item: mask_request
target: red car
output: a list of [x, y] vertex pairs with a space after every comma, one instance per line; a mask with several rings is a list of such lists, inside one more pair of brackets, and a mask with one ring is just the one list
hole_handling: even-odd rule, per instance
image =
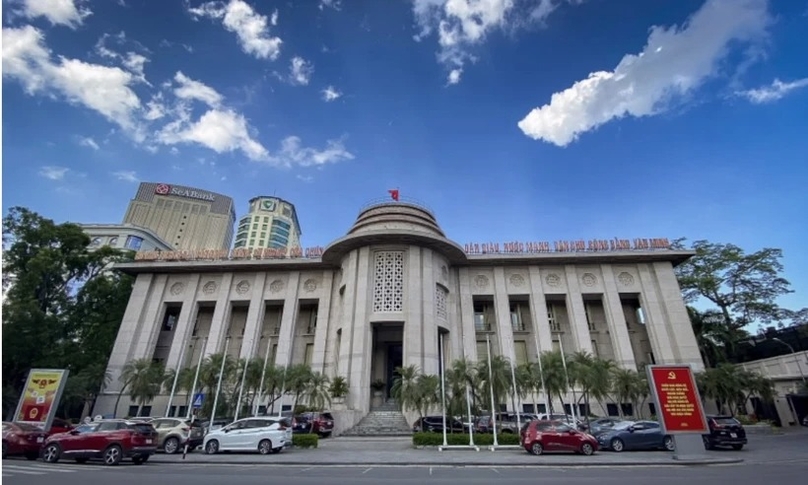
[[561, 451], [579, 453], [586, 455], [591, 455], [599, 449], [597, 439], [593, 436], [575, 429], [562, 421], [547, 421], [533, 420], [524, 425], [520, 433], [520, 441], [525, 450], [535, 455], [541, 455], [544, 451], [553, 452]]
[[22, 423], [3, 422], [2, 439], [2, 457], [21, 455], [32, 461], [38, 458], [40, 449], [48, 434], [37, 427], [30, 424]]
[[48, 431], [49, 434], [55, 434], [68, 432], [74, 428], [70, 423], [62, 419], [58, 418], [54, 418], [51, 425], [50, 429]]
[[117, 465], [125, 458], [131, 458], [134, 464], [140, 465], [147, 461], [150, 456], [156, 452], [158, 434], [150, 423], [140, 423], [123, 420], [103, 420], [79, 426], [66, 433], [50, 435], [45, 441], [42, 450], [42, 457], [45, 462], [54, 463], [61, 458], [71, 458], [80, 463], [84, 463], [93, 458], [101, 458], [106, 465]]

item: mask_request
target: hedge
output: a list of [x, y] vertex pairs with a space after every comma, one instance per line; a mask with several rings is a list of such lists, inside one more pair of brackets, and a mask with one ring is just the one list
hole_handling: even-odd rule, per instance
[[[443, 434], [432, 432], [420, 432], [413, 434], [413, 445], [417, 447], [424, 446], [443, 446]], [[469, 445], [469, 435], [464, 433], [446, 433], [447, 445]], [[519, 445], [519, 435], [511, 433], [498, 434], [498, 445]], [[493, 445], [493, 434], [480, 433], [480, 434], [475, 433], [473, 437], [475, 445], [484, 446], [488, 446]]]
[[301, 448], [317, 448], [319, 439], [318, 435], [314, 434], [293, 434], [293, 446]]

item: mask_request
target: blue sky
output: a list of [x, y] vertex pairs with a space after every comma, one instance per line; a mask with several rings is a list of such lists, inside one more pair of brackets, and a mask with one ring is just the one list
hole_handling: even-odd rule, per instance
[[807, 1], [723, 0], [418, 0], [296, 1], [3, 0], [3, 206], [24, 205], [58, 221], [119, 222], [139, 180], [183, 184], [232, 195], [241, 216], [254, 195], [275, 194], [296, 203], [306, 246], [326, 245], [346, 232], [361, 206], [393, 188], [432, 207], [450, 238], [460, 243], [606, 238], [681, 237], [735, 243], [751, 252], [767, 245], [784, 249], [786, 273], [796, 291], [781, 303], [794, 309], [806, 306], [808, 258], [804, 253], [808, 140]]

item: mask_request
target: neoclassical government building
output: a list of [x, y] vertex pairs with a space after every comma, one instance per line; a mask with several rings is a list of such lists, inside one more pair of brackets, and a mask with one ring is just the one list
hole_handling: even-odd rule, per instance
[[[449, 362], [458, 358], [485, 359], [490, 339], [492, 352], [518, 363], [536, 360], [538, 352], [562, 349], [567, 354], [583, 350], [633, 370], [646, 363], [687, 363], [699, 370], [704, 367], [673, 269], [694, 254], [688, 251], [675, 251], [646, 240], [492, 245], [459, 245], [446, 237], [432, 212], [417, 203], [389, 201], [364, 207], [347, 234], [323, 249], [280, 257], [268, 252], [244, 250], [171, 253], [139, 253], [135, 261], [116, 268], [137, 277], [108, 366], [112, 381], [96, 403], [95, 414], [111, 414], [120, 388], [118, 377], [124, 365], [133, 359], [148, 358], [163, 361], [167, 368], [195, 366], [201, 356], [224, 351], [235, 358], [265, 358], [279, 366], [305, 363], [329, 376], [345, 376], [351, 390], [343, 406], [348, 428], [371, 409], [371, 382], [382, 379], [390, 388], [396, 366], [414, 364], [427, 373], [437, 374], [441, 355]], [[168, 396], [154, 398], [150, 415], [166, 413]], [[117, 413], [124, 414], [129, 404], [125, 394]], [[187, 403], [183, 394], [173, 400], [176, 405]], [[168, 412], [184, 414], [184, 405]]]

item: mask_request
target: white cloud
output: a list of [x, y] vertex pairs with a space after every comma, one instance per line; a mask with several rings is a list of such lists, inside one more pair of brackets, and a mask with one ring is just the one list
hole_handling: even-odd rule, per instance
[[102, 57], [119, 61], [123, 68], [132, 73], [137, 80], [147, 85], [152, 86], [146, 79], [144, 71], [145, 65], [150, 59], [139, 53], [130, 51], [125, 54], [121, 54], [108, 46], [108, 43], [112, 42], [121, 46], [126, 43], [134, 44], [139, 51], [147, 52], [149, 51], [138, 42], [128, 41], [125, 32], [122, 31], [117, 34], [103, 34], [99, 39], [95, 46], [96, 53]]
[[310, 183], [314, 180], [313, 176], [307, 175], [302, 175], [298, 174], [296, 177], [297, 179], [302, 181], [306, 183]]
[[139, 182], [139, 178], [137, 176], [135, 171], [119, 171], [111, 173], [119, 180], [127, 182], [135, 183]]
[[186, 100], [198, 100], [203, 102], [211, 107], [216, 107], [220, 105], [222, 101], [222, 96], [214, 89], [201, 82], [191, 79], [186, 76], [181, 72], [177, 72], [173, 80], [180, 85], [174, 89], [174, 93], [178, 98]]
[[91, 10], [85, 6], [86, 0], [24, 0], [22, 13], [29, 18], [44, 17], [53, 25], [64, 25], [74, 29], [81, 25], [86, 17], [92, 14]]
[[329, 140], [324, 149], [320, 150], [313, 148], [301, 146], [301, 139], [296, 136], [289, 136], [282, 141], [280, 151], [270, 159], [272, 162], [281, 166], [290, 167], [295, 165], [304, 167], [311, 166], [318, 166], [348, 160], [354, 159], [354, 155], [347, 151], [342, 140]]
[[20, 28], [8, 28], [2, 30], [2, 50], [3, 76], [15, 79], [21, 83], [26, 93], [30, 95], [41, 94], [53, 98], [63, 97], [70, 103], [84, 106], [99, 113], [109, 120], [117, 124], [137, 139], [143, 139], [135, 117], [141, 106], [139, 98], [130, 86], [137, 82], [137, 78], [132, 73], [117, 67], [103, 66], [61, 56], [55, 61], [51, 59], [51, 52], [45, 45], [41, 31], [31, 26], [25, 26]]
[[322, 99], [327, 102], [334, 101], [342, 96], [342, 93], [332, 86], [329, 86], [321, 91], [322, 95]]
[[338, 11], [341, 10], [341, 4], [340, 0], [320, 0], [319, 6], [317, 7], [321, 10], [324, 10], [324, 8], [330, 8]]
[[482, 43], [490, 33], [543, 22], [561, 3], [581, 4], [582, 0], [412, 0], [414, 17], [421, 31], [413, 37], [418, 42], [437, 31], [440, 49], [438, 56], [438, 61], [449, 69], [448, 85], [458, 84], [465, 63], [477, 61], [475, 57], [470, 51], [473, 47]]
[[307, 61], [300, 57], [297, 56], [292, 58], [290, 66], [289, 83], [296, 85], [307, 85], [314, 71], [314, 67], [312, 63]]
[[225, 29], [236, 34], [243, 51], [260, 59], [276, 60], [280, 54], [282, 40], [278, 37], [270, 36], [268, 23], [273, 26], [277, 24], [277, 11], [273, 12], [272, 17], [269, 23], [267, 17], [258, 13], [248, 4], [241, 0], [231, 0], [227, 3], [216, 1], [207, 2], [196, 8], [187, 9], [194, 17], [204, 17], [221, 20]]
[[157, 135], [158, 141], [167, 145], [172, 145], [182, 143], [197, 143], [213, 150], [218, 153], [230, 152], [239, 150], [250, 159], [258, 161], [267, 159], [268, 153], [261, 143], [252, 138], [250, 134], [248, 124], [244, 116], [229, 109], [211, 109], [194, 122], [182, 118], [166, 125]]
[[51, 180], [62, 180], [66, 174], [69, 170], [68, 168], [56, 166], [44, 166], [40, 168], [39, 173], [40, 176], [47, 178]]
[[588, 78], [577, 82], [566, 90], [553, 94], [549, 104], [534, 109], [517, 124], [526, 136], [563, 147], [576, 140], [580, 135], [612, 120], [628, 115], [636, 117], [649, 116], [663, 112], [674, 98], [690, 93], [718, 71], [720, 62], [727, 56], [731, 44], [752, 43], [764, 39], [771, 20], [767, 12], [767, 0], [708, 0], [683, 26], [666, 28], [658, 26], [652, 28], [645, 48], [637, 55], [626, 55], [613, 71], [602, 71], [591, 73]]
[[91, 148], [94, 150], [99, 150], [100, 148], [96, 141], [93, 138], [89, 137], [82, 137], [79, 141], [79, 145]]
[[735, 94], [745, 97], [751, 102], [755, 104], [761, 104], [776, 101], [784, 97], [791, 92], [803, 88], [808, 87], [808, 78], [804, 78], [794, 81], [785, 83], [776, 78], [771, 85], [739, 92]]

